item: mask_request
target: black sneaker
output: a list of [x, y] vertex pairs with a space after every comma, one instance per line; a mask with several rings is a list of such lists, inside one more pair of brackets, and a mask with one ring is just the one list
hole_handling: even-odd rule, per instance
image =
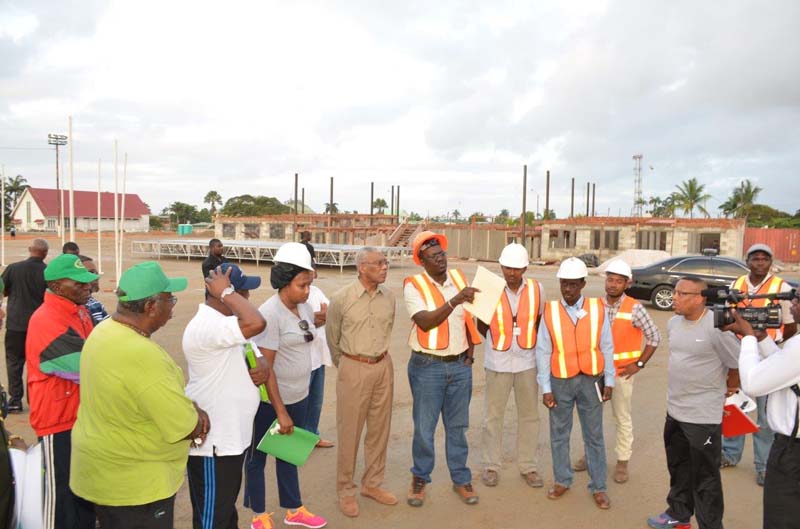
[[7, 409], [9, 414], [23, 413], [23, 407], [21, 403], [9, 403]]

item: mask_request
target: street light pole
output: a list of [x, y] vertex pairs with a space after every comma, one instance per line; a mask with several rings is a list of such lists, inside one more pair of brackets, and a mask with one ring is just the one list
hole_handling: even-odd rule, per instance
[[[57, 231], [58, 235], [62, 235], [63, 224], [61, 219], [62, 213], [62, 207], [63, 197], [61, 197], [59, 171], [59, 146], [63, 146], [67, 144], [67, 135], [48, 134], [48, 144], [55, 146], [56, 158], [56, 188], [58, 195], [58, 208]], [[62, 237], [62, 244], [64, 242]]]

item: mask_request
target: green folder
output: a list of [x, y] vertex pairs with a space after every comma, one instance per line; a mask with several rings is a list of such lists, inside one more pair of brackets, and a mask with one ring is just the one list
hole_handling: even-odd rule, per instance
[[[247, 342], [244, 346], [245, 356], [248, 367], [251, 369], [255, 368], [257, 365], [255, 353], [251, 342]], [[265, 384], [260, 384], [258, 387], [260, 393], [260, 397], [262, 402], [270, 402], [270, 401]]]
[[257, 446], [257, 449], [299, 467], [305, 463], [320, 438], [318, 435], [301, 428], [295, 426], [292, 434], [286, 435], [279, 434], [279, 425], [276, 418]]

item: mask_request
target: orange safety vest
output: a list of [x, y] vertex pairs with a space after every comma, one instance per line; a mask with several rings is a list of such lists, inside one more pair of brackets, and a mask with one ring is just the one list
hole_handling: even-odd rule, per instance
[[[404, 286], [410, 282], [420, 293], [427, 306], [427, 311], [432, 311], [444, 305], [446, 301], [439, 290], [430, 279], [427, 274], [421, 273], [404, 279]], [[415, 324], [418, 340], [421, 346], [430, 350], [443, 350], [449, 347], [449, 324], [446, 318], [440, 325], [428, 331], [424, 331]], [[465, 310], [465, 322], [472, 344], [480, 344], [482, 341], [472, 316], [469, 312]], [[459, 291], [468, 286], [462, 271], [458, 269], [451, 269], [447, 272]]]
[[597, 375], [603, 372], [604, 366], [604, 361], [600, 346], [601, 333], [605, 317], [605, 312], [602, 302], [597, 298], [584, 298], [583, 309], [587, 314], [573, 323], [568, 313], [560, 301], [552, 301], [548, 302], [544, 315], [545, 322], [553, 345], [553, 350], [551, 358], [551, 372], [552, 376], [563, 379], [570, 378], [582, 373], [589, 375]]
[[641, 304], [629, 296], [623, 295], [619, 308], [611, 324], [611, 329], [614, 346], [614, 355], [613, 353], [614, 364], [618, 374], [620, 369], [641, 357], [642, 351], [643, 331], [633, 325], [632, 319], [634, 307]]
[[[763, 282], [755, 294], [771, 294], [780, 293], [783, 285], [783, 280], [773, 275], [769, 280]], [[741, 302], [736, 306], [743, 307], [747, 306], [758, 307], [765, 307], [771, 303], [778, 304], [778, 301], [771, 301], [768, 299], [755, 299]], [[742, 275], [734, 283], [732, 288], [740, 291], [746, 293], [748, 292], [747, 281], [747, 275]], [[766, 329], [767, 334], [774, 340], [777, 336], [777, 331], [781, 330], [781, 337], [783, 334], [784, 327], [782, 324], [779, 329], [771, 328]]]
[[493, 347], [496, 351], [505, 351], [510, 348], [515, 329], [519, 328], [517, 336], [517, 343], [523, 349], [531, 349], [536, 345], [537, 332], [536, 325], [539, 314], [538, 313], [541, 297], [540, 285], [532, 279], [525, 279], [525, 286], [520, 295], [516, 317], [513, 316], [508, 296], [504, 290], [490, 325]]

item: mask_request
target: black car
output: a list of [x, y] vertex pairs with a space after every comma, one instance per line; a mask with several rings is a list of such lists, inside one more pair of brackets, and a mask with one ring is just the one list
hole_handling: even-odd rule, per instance
[[720, 256], [694, 255], [690, 256], [671, 257], [648, 266], [633, 269], [633, 284], [626, 290], [626, 294], [636, 299], [643, 300], [650, 300], [655, 307], [660, 310], [671, 310], [673, 305], [673, 288], [679, 279], [684, 276], [697, 277], [706, 281], [710, 288], [727, 288], [737, 278], [750, 272], [744, 263], [736, 259]]

